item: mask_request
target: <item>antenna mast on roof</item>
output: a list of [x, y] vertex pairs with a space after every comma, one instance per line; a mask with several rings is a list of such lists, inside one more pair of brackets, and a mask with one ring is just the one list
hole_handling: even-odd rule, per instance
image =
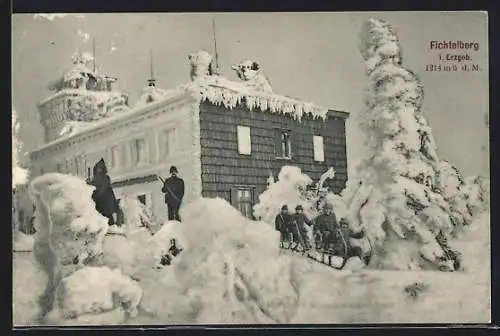
[[152, 51], [150, 48], [150, 79], [148, 79], [148, 86], [154, 87], [155, 85], [154, 73], [153, 68], [153, 58]]
[[219, 68], [218, 53], [217, 46], [216, 33], [215, 22], [215, 18], [213, 18], [212, 21], [212, 26], [214, 43], [215, 69], [213, 69], [214, 74], [218, 75], [219, 73]]
[[92, 44], [93, 51], [92, 51], [93, 67], [93, 71], [95, 74], [96, 69], [95, 52], [95, 37], [93, 37], [92, 40], [93, 41], [92, 43], [93, 45]]

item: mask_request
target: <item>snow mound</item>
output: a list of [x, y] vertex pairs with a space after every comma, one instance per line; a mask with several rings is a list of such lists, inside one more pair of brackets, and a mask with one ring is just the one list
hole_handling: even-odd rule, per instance
[[[156, 265], [161, 259], [162, 255], [166, 254], [170, 246], [171, 239], [175, 239], [177, 248], [184, 250], [189, 249], [189, 246], [183, 232], [183, 224], [179, 222], [175, 221], [167, 221], [160, 229], [159, 231], [154, 234], [154, 236], [150, 237], [148, 241], [148, 248], [150, 254], [153, 258]], [[182, 253], [178, 256], [182, 259]], [[175, 262], [179, 260], [179, 258], [175, 258]]]
[[[200, 199], [189, 204], [184, 210], [185, 215], [182, 223], [167, 223], [164, 229], [165, 233], [160, 232], [152, 240], [158, 240], [161, 236], [177, 235], [177, 229], [182, 229], [183, 243], [187, 247], [181, 254], [181, 258], [170, 267], [165, 268], [160, 279], [150, 281], [169, 293], [168, 297], [160, 298], [152, 292], [146, 290], [142, 305], [144, 309], [158, 316], [168, 316], [173, 323], [274, 323], [285, 323], [291, 319], [296, 308], [298, 296], [292, 284], [293, 264], [289, 257], [280, 256], [277, 244], [278, 234], [267, 224], [246, 219], [234, 208], [223, 199]], [[141, 279], [141, 284], [148, 281]]]
[[[136, 275], [139, 281], [135, 282], [121, 272], [103, 267], [86, 267], [75, 272], [57, 287], [57, 302], [50, 315], [49, 323], [60, 325], [168, 324], [227, 323], [418, 323], [483, 323], [489, 321], [489, 278], [471, 270], [461, 273], [381, 271], [358, 268], [360, 262], [354, 259], [349, 261], [349, 267], [354, 270], [334, 271], [327, 267], [297, 256], [281, 255], [278, 247], [279, 235], [269, 225], [247, 219], [222, 199], [200, 199], [186, 206], [183, 223], [167, 222], [157, 236], [132, 248], [139, 254], [155, 242], [161, 243], [175, 236], [185, 247], [178, 262], [157, 271], [152, 262], [136, 261], [145, 267]], [[30, 298], [39, 294], [38, 283], [41, 274], [32, 273], [31, 278], [36, 285], [23, 281], [33, 267], [20, 258], [29, 254], [16, 254], [14, 266], [15, 299], [14, 324], [30, 323], [29, 316], [25, 316]], [[477, 226], [477, 237], [483, 237], [489, 231], [483, 226]], [[132, 240], [131, 236], [109, 236], [126, 240]], [[489, 219], [483, 216], [477, 223]], [[479, 261], [485, 255], [476, 255]]]
[[151, 210], [135, 198], [131, 197], [124, 197], [119, 200], [119, 205], [123, 212], [125, 222], [123, 226], [125, 235], [132, 235], [138, 230], [145, 228], [152, 233], [156, 233], [160, 228], [162, 223], [155, 217]]
[[[142, 295], [142, 291], [139, 285], [127, 276], [125, 276], [117, 269], [112, 270], [106, 267], [85, 267], [75, 272], [69, 276], [61, 280], [56, 291], [56, 302], [54, 310], [48, 316], [49, 322], [60, 322], [56, 319], [70, 320], [74, 319], [75, 324], [82, 324], [82, 319], [77, 319], [82, 315], [92, 323], [92, 319], [88, 319], [88, 315], [99, 315], [114, 310], [121, 310], [126, 313], [122, 315], [122, 320], [105, 322], [120, 324], [128, 317], [135, 317], [138, 313], [137, 309]], [[69, 320], [63, 323], [68, 324]]]

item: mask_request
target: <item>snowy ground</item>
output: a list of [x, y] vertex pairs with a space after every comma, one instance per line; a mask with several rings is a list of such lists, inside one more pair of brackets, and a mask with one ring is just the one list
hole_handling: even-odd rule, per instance
[[[490, 319], [490, 275], [487, 267], [473, 273], [462, 273], [383, 271], [360, 269], [358, 261], [353, 260], [345, 271], [335, 271], [307, 259], [282, 253], [270, 246], [254, 250], [255, 242], [248, 231], [234, 240], [223, 242], [218, 234], [228, 227], [222, 225], [221, 230], [196, 249], [192, 248], [175, 265], [159, 270], [149, 267], [142, 267], [137, 271], [144, 294], [138, 316], [125, 322], [130, 324], [264, 323], [488, 323]], [[45, 287], [46, 277], [39, 269], [31, 253], [19, 252], [13, 255], [13, 319], [15, 325], [33, 324], [38, 311], [36, 300]], [[242, 246], [223, 255], [223, 250], [216, 246], [218, 242], [229, 244], [240, 239], [248, 239], [248, 246]], [[419, 281], [427, 288], [414, 298], [405, 292], [405, 287]], [[218, 214], [210, 213], [202, 219], [207, 225], [205, 234], [211, 231], [209, 223], [217, 219]], [[199, 256], [210, 245], [213, 250], [200, 260], [190, 259]], [[189, 236], [184, 239], [194, 242], [195, 235]], [[232, 264], [228, 271], [219, 266]], [[194, 214], [190, 218], [192, 223], [199, 214]], [[487, 215], [482, 217], [481, 221], [489, 220]], [[109, 246], [118, 246], [115, 241]], [[235, 229], [239, 227], [238, 223], [234, 223]]]

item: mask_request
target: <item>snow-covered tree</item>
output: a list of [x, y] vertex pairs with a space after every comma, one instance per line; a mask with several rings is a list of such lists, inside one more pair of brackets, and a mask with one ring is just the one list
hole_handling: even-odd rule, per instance
[[26, 183], [27, 178], [28, 174], [27, 170], [21, 167], [19, 163], [19, 154], [21, 150], [23, 145], [19, 138], [19, 129], [20, 125], [17, 119], [17, 114], [15, 110], [16, 109], [12, 109], [12, 187], [14, 188], [18, 185]]
[[279, 213], [282, 206], [286, 204], [291, 212], [299, 204], [303, 206], [306, 215], [311, 216], [314, 214], [314, 198], [308, 191], [308, 186], [313, 183], [312, 179], [302, 172], [300, 168], [292, 166], [283, 166], [278, 176], [278, 180], [274, 182], [268, 179], [268, 189], [259, 196], [259, 201], [254, 207], [254, 213], [256, 217], [267, 223], [274, 223], [275, 216]]
[[12, 110], [12, 187], [13, 191], [12, 196], [12, 231], [13, 247], [14, 251], [31, 251], [33, 247], [33, 241], [32, 237], [26, 235], [18, 229], [20, 226], [18, 212], [18, 198], [15, 193], [19, 186], [25, 184], [28, 178], [28, 170], [20, 166], [19, 159], [19, 154], [22, 148], [22, 143], [19, 138], [19, 129], [20, 125], [17, 119], [17, 114], [14, 108]]
[[365, 226], [368, 235], [373, 240], [375, 248], [371, 266], [380, 268], [401, 269], [436, 268], [450, 265], [445, 247], [436, 240], [436, 236], [449, 236], [454, 228], [450, 213], [450, 203], [442, 193], [439, 183], [441, 166], [431, 129], [421, 111], [423, 99], [423, 85], [416, 74], [402, 66], [402, 52], [398, 37], [393, 27], [385, 21], [370, 18], [362, 27], [360, 48], [361, 54], [365, 62], [368, 84], [365, 94], [365, 109], [360, 113], [359, 124], [366, 136], [366, 155], [357, 167], [357, 182], [350, 183], [344, 194], [350, 196], [347, 200], [349, 218], [352, 223]]

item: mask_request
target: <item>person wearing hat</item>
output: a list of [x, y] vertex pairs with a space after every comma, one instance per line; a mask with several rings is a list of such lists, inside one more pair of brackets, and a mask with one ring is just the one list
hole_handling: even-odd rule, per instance
[[284, 247], [284, 243], [288, 241], [288, 237], [290, 230], [291, 219], [291, 215], [289, 213], [288, 206], [284, 204], [281, 208], [280, 213], [276, 216], [275, 221], [275, 229], [280, 232], [280, 247]]
[[345, 218], [341, 218], [339, 223], [339, 227], [335, 236], [334, 241], [335, 239], [334, 247], [336, 254], [341, 255], [345, 254], [347, 258], [355, 257], [359, 257], [367, 266], [370, 261], [371, 255], [365, 254], [360, 246], [353, 246], [350, 239], [360, 239], [366, 236], [364, 228], [357, 232], [354, 231], [350, 228], [348, 220]]
[[303, 205], [298, 204], [295, 209], [295, 213], [292, 217], [292, 225], [294, 234], [297, 239], [297, 243], [292, 249], [296, 251], [300, 245], [303, 248], [304, 252], [310, 250], [311, 246], [308, 237], [307, 229], [306, 225], [311, 227], [312, 223], [304, 213]]
[[338, 229], [338, 224], [336, 216], [333, 210], [333, 206], [329, 203], [325, 203], [323, 207], [323, 213], [318, 216], [315, 221], [314, 230], [315, 235], [316, 247], [322, 248], [326, 248], [331, 241], [331, 239], [334, 235]]
[[184, 182], [182, 178], [178, 177], [178, 171], [175, 166], [171, 166], [169, 171], [171, 176], [165, 179], [161, 192], [165, 193], [165, 203], [167, 204], [168, 216], [168, 220], [175, 220], [180, 222], [181, 220], [179, 213], [180, 206], [181, 206], [185, 190]]
[[95, 203], [97, 211], [102, 215], [108, 219], [108, 224], [111, 225], [117, 224], [113, 216], [119, 211], [119, 206], [111, 185], [110, 177], [108, 175], [108, 171], [104, 160], [102, 157], [95, 165], [93, 168], [93, 178], [87, 181], [87, 183], [95, 187], [95, 189], [92, 194], [92, 198]]

